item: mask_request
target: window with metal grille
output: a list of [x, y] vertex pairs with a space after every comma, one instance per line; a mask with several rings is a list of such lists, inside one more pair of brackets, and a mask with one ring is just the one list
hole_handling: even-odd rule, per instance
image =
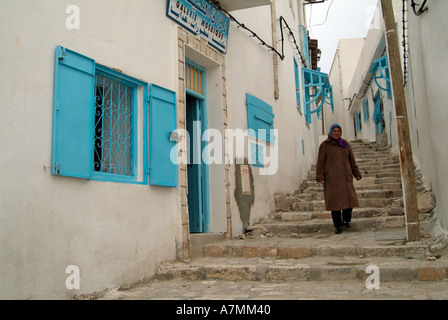
[[124, 176], [134, 176], [134, 118], [135, 94], [136, 86], [124, 82], [111, 76], [106, 73], [97, 71], [95, 78], [95, 106], [94, 153], [93, 166], [94, 172]]
[[177, 187], [177, 164], [171, 161], [171, 154], [176, 147], [176, 142], [168, 138], [177, 127], [176, 106], [176, 92], [126, 75], [117, 70], [98, 64], [91, 58], [58, 45], [55, 53], [55, 73], [52, 146], [52, 174], [56, 176], [70, 177], [101, 181], [143, 184], [171, 187]]

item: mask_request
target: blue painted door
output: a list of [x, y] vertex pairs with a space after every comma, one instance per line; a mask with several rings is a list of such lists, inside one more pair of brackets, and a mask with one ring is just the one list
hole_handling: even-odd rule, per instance
[[205, 232], [204, 221], [204, 183], [202, 153], [202, 134], [203, 130], [202, 125], [202, 116], [200, 100], [187, 96], [187, 102], [186, 113], [187, 119], [187, 130], [189, 134], [188, 163], [187, 169], [188, 177], [188, 199], [189, 213], [190, 233], [201, 233]]
[[375, 108], [374, 114], [372, 118], [375, 124], [376, 124], [376, 128], [377, 134], [381, 134], [384, 133], [383, 119], [384, 119], [383, 111], [381, 105], [381, 98], [379, 94], [380, 93], [377, 93], [374, 98]]

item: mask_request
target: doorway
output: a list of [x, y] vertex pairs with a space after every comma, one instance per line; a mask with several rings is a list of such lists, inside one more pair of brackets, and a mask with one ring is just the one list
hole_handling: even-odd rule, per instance
[[376, 126], [376, 135], [385, 133], [384, 129], [385, 127], [383, 109], [383, 105], [379, 91], [378, 91], [374, 97], [375, 111], [372, 119]]
[[186, 126], [189, 138], [187, 142], [188, 144], [187, 154], [188, 160], [187, 170], [188, 182], [188, 199], [189, 217], [190, 233], [209, 233], [209, 212], [208, 189], [208, 169], [203, 157], [203, 150], [204, 146], [202, 137], [207, 126], [205, 108], [205, 100], [188, 94], [186, 96]]

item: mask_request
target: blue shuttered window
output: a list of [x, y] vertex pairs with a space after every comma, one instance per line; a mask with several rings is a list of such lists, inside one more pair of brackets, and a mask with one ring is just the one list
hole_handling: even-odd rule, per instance
[[249, 135], [256, 137], [258, 139], [271, 143], [275, 143], [274, 126], [274, 116], [272, 107], [268, 104], [257, 98], [247, 93], [246, 96], [247, 116], [247, 120], [249, 132]]
[[93, 142], [93, 114], [94, 94], [95, 72], [95, 61], [89, 58], [67, 49], [61, 47], [57, 47], [56, 52], [54, 97], [53, 130], [52, 171], [54, 175], [66, 176], [79, 178], [90, 179], [92, 174]]
[[176, 130], [176, 93], [156, 85], [150, 84], [150, 165], [149, 169], [150, 179], [150, 184], [160, 186], [173, 187], [177, 187], [177, 164], [170, 160], [170, 155], [173, 148], [176, 148], [176, 141], [171, 141], [170, 137], [170, 133]]
[[[150, 118], [151, 122], [151, 158], [154, 162], [151, 171], [151, 184], [177, 186], [177, 166], [170, 162], [171, 143], [168, 134], [176, 128], [176, 101], [174, 92], [152, 85], [151, 100], [148, 96], [148, 84], [144, 82], [95, 63], [95, 60], [59, 46], [56, 49], [53, 124], [52, 167], [52, 175], [107, 181], [148, 184], [147, 168], [150, 167], [148, 161], [148, 102], [150, 102], [151, 112]], [[139, 99], [139, 87], [143, 93], [143, 99]], [[138, 157], [138, 149], [143, 150], [143, 155]], [[143, 118], [139, 118], [139, 114], [144, 114]]]
[[369, 105], [368, 100], [366, 97], [363, 101], [363, 110], [364, 118], [364, 122], [367, 122], [368, 121], [370, 116], [369, 113]]

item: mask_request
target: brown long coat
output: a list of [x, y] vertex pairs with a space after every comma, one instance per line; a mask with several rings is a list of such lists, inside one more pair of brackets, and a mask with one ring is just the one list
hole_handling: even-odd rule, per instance
[[324, 196], [327, 211], [334, 211], [357, 207], [359, 207], [358, 201], [353, 182], [353, 176], [362, 178], [355, 160], [351, 147], [345, 148], [341, 146], [331, 139], [327, 139], [320, 145], [317, 164], [316, 181], [325, 180], [324, 189]]

